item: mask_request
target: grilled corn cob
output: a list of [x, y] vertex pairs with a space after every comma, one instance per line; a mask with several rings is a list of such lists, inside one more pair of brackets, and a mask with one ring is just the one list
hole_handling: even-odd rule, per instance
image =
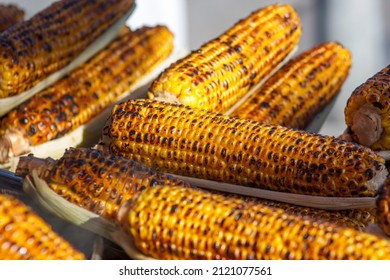
[[60, 137], [74, 130], [92, 119], [115, 101], [124, 93], [129, 91], [133, 85], [165, 59], [173, 49], [173, 35], [166, 27], [162, 26], [144, 27], [132, 32], [126, 27], [121, 32], [120, 36], [108, 46], [89, 61], [76, 69], [69, 75], [50, 87], [40, 92], [11, 111], [1, 119], [0, 134], [0, 162], [6, 162], [12, 157], [28, 152], [30, 148]]
[[386, 182], [382, 188], [381, 188], [379, 196], [377, 200], [377, 217], [378, 223], [380, 227], [386, 234], [390, 236], [390, 179], [389, 177], [386, 181]]
[[323, 136], [248, 120], [244, 120], [182, 105], [139, 99], [126, 102], [114, 106], [103, 132], [98, 148], [119, 155], [130, 158], [162, 171], [182, 175], [271, 190], [322, 196], [375, 196], [378, 188], [384, 181], [388, 173], [385, 167], [383, 159], [368, 148], [332, 137]]
[[29, 259], [84, 259], [85, 257], [82, 253], [75, 249], [66, 241], [61, 237], [55, 233], [47, 223], [37, 215], [26, 205], [12, 196], [0, 194], [0, 259], [4, 260]]
[[160, 259], [390, 259], [390, 242], [379, 237], [344, 227], [340, 227], [330, 223], [319, 223], [312, 220], [289, 214], [280, 209], [252, 203], [215, 194], [211, 194], [198, 189], [163, 186], [147, 189], [123, 207], [118, 218], [123, 228], [127, 229], [132, 236], [136, 247], [145, 255]]
[[62, 0], [54, 3], [30, 19], [8, 29], [0, 35], [0, 76], [0, 98], [16, 95], [29, 89], [48, 76], [72, 62], [79, 54], [131, 8], [134, 0]]
[[208, 109], [213, 111], [224, 112], [234, 104], [254, 85], [258, 83], [268, 75], [292, 50], [299, 40], [301, 29], [299, 17], [291, 6], [276, 4], [256, 11], [246, 18], [240, 21], [219, 37], [205, 44], [199, 49], [168, 67], [152, 84], [148, 94], [149, 98], [156, 98], [161, 100], [175, 102], [195, 107]]
[[352, 140], [356, 142], [370, 147], [375, 150], [390, 150], [390, 115], [388, 112], [390, 101], [390, 96], [389, 92], [390, 86], [390, 65], [389, 65], [377, 73], [353, 91], [347, 102], [345, 110], [345, 119], [347, 127], [346, 133], [343, 137], [351, 137]]
[[[54, 191], [71, 202], [108, 219], [112, 219], [116, 216], [118, 207], [125, 201], [131, 198], [147, 186], [162, 185], [175, 185], [189, 187], [189, 185], [168, 175], [162, 175], [133, 161], [126, 160], [121, 157], [111, 155], [98, 150], [83, 148], [69, 148], [64, 154], [60, 160], [44, 159], [36, 158], [31, 155], [26, 157], [21, 157], [16, 170], [16, 175], [24, 177], [36, 170], [49, 184]], [[375, 209], [357, 209], [334, 211], [295, 206], [290, 204], [226, 193], [217, 192], [228, 197], [238, 197], [248, 202], [276, 207], [283, 209], [288, 213], [310, 217], [314, 219], [328, 221], [362, 230], [370, 223], [375, 223]], [[78, 178], [73, 176], [73, 174], [79, 174]], [[119, 186], [114, 189], [109, 186]]]
[[22, 22], [24, 19], [24, 14], [25, 16], [24, 10], [13, 4], [0, 4], [0, 32], [4, 32], [3, 31], [17, 23]]
[[267, 123], [302, 129], [306, 127], [316, 114], [320, 112], [335, 96], [341, 87], [348, 75], [351, 64], [351, 55], [349, 51], [339, 44], [335, 42], [328, 42], [319, 45], [305, 52], [291, 60], [278, 71], [269, 79], [231, 114], [244, 119], [250, 119]]
[[127, 160], [121, 157], [110, 155], [98, 150], [86, 148], [69, 148], [65, 152], [62, 158], [58, 160], [43, 160], [31, 156], [21, 157], [17, 167], [16, 174], [23, 177], [31, 174], [33, 170], [37, 170], [40, 177], [46, 181], [50, 188], [70, 202], [86, 209], [107, 219], [112, 220], [116, 217], [117, 210], [120, 205], [127, 200], [132, 198], [135, 194], [147, 188], [162, 185], [172, 185], [188, 187], [188, 184], [171, 176], [156, 172], [134, 161]]

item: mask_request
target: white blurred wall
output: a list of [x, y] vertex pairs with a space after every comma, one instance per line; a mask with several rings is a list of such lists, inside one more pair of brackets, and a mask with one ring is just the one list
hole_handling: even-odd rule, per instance
[[385, 25], [385, 17], [383, 1], [375, 0], [327, 0], [328, 4], [328, 16], [325, 27], [326, 31], [325, 35], [326, 39], [339, 41], [351, 51], [353, 64], [348, 79], [345, 83], [335, 106], [327, 120], [321, 132], [324, 134], [338, 135], [345, 129], [344, 120], [344, 109], [348, 98], [353, 90], [377, 72], [389, 64], [387, 53], [385, 33], [384, 29]]

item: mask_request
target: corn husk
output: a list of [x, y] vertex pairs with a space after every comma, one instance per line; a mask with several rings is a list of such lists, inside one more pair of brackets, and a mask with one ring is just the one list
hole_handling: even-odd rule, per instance
[[307, 195], [298, 194], [260, 189], [226, 183], [191, 177], [177, 175], [171, 174], [174, 176], [190, 183], [191, 185], [206, 189], [207, 189], [255, 197], [283, 202], [301, 206], [330, 210], [339, 210], [365, 208], [376, 208], [376, 201], [377, 197], [331, 197]]

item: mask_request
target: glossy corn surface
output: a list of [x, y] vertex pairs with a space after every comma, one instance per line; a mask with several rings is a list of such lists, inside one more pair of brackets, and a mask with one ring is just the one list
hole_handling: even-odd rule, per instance
[[325, 222], [321, 223], [294, 215], [288, 214], [280, 209], [252, 203], [241, 200], [204, 192], [200, 190], [165, 186], [146, 190], [133, 200], [128, 212], [121, 220], [123, 226], [132, 234], [136, 246], [143, 254], [159, 259], [314, 259], [390, 259], [390, 244], [387, 240], [352, 229]]
[[24, 19], [25, 13], [23, 9], [14, 4], [0, 4], [0, 32], [4, 31], [15, 24], [23, 21]]
[[0, 78], [0, 98], [16, 95], [29, 89], [45, 78], [67, 65], [72, 61], [107, 29], [128, 11], [133, 5], [134, 0], [62, 0], [56, 2], [22, 23], [8, 29], [0, 35]]
[[154, 27], [144, 27], [131, 32], [126, 26], [121, 32], [117, 39], [89, 61], [76, 69], [70, 74], [52, 86], [40, 92], [11, 111], [1, 119], [0, 136], [0, 143], [12, 143], [9, 145], [1, 144], [3, 156], [0, 155], [0, 162], [5, 161], [12, 155], [19, 155], [28, 151], [29, 147], [38, 145], [63, 136], [89, 121], [127, 92], [143, 77], [168, 57], [173, 48], [173, 34], [164, 26], [156, 26]]
[[366, 147], [334, 138], [248, 120], [244, 120], [186, 106], [149, 100], [130, 100], [114, 107], [105, 127], [98, 147], [111, 153], [133, 159], [162, 171], [188, 176], [271, 190], [323, 196], [375, 196], [377, 187], [384, 181], [387, 174], [383, 159]]
[[203, 108], [219, 112], [224, 112], [239, 100], [251, 87], [259, 82], [266, 76], [289, 54], [299, 41], [301, 28], [299, 16], [291, 6], [278, 4], [259, 9], [240, 21], [220, 36], [210, 41], [191, 53], [186, 57], [174, 63], [163, 72], [152, 84], [149, 93], [149, 97], [167, 101], [171, 101], [199, 108]]
[[304, 129], [323, 108], [330, 103], [339, 91], [342, 85], [347, 78], [352, 61], [350, 52], [346, 48], [335, 42], [326, 42], [302, 53], [290, 61], [279, 70], [269, 79], [231, 114], [244, 119], [250, 119], [267, 123], [281, 125], [294, 128]]
[[390, 116], [388, 113], [390, 106], [390, 65], [388, 65], [354, 90], [348, 100], [345, 110], [345, 119], [349, 134], [352, 138], [352, 140], [370, 147], [375, 150], [390, 150]]
[[41, 162], [37, 164], [31, 163], [34, 159], [33, 157], [23, 157], [20, 159], [16, 173], [20, 176], [25, 176], [34, 170], [38, 170], [42, 178], [47, 182], [49, 187], [67, 200], [75, 204], [99, 215], [111, 220], [115, 218], [119, 207], [125, 201], [134, 197], [134, 195], [148, 188], [163, 185], [174, 185], [178, 186], [189, 187], [188, 184], [171, 176], [156, 172], [149, 168], [134, 161], [128, 160], [118, 156], [114, 156], [95, 149], [83, 148], [69, 148], [60, 159], [44, 166], [46, 162]]
[[377, 202], [377, 216], [378, 224], [383, 231], [389, 236], [390, 236], [390, 179], [387, 179], [386, 182], [380, 192]]
[[219, 193], [228, 197], [238, 198], [250, 203], [261, 204], [265, 206], [274, 207], [282, 209], [285, 213], [307, 218], [320, 222], [327, 222], [336, 224], [340, 226], [344, 226], [364, 231], [368, 226], [377, 223], [377, 208], [371, 208], [348, 209], [344, 210], [329, 210], [300, 206], [287, 203], [264, 199], [235, 195], [236, 194]]
[[20, 201], [13, 197], [8, 195], [0, 194], [0, 260], [20, 260], [35, 259], [44, 260], [55, 259], [59, 260], [72, 259], [84, 259], [85, 257], [82, 253], [73, 248], [69, 243], [51, 229], [51, 227], [41, 218], [33, 212], [30, 208]]

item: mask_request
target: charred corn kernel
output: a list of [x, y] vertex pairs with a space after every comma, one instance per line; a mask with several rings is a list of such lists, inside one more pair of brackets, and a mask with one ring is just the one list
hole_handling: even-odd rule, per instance
[[390, 259], [390, 242], [382, 238], [349, 228], [325, 222], [321, 223], [299, 216], [288, 214], [280, 209], [233, 198], [227, 198], [222, 195], [208, 193], [198, 189], [164, 186], [148, 189], [141, 193], [126, 206], [126, 210], [118, 218], [122, 226], [129, 231], [133, 238], [136, 246], [143, 254], [159, 259]]
[[390, 236], [390, 179], [389, 177], [386, 181], [386, 182], [379, 192], [379, 196], [377, 202], [377, 217], [378, 223], [380, 227], [386, 234]]
[[2, 32], [15, 24], [23, 21], [25, 13], [24, 10], [14, 4], [0, 4], [0, 32]]
[[81, 125], [86, 123], [118, 99], [121, 95], [130, 90], [133, 85], [165, 59], [173, 49], [173, 35], [164, 25], [154, 27], [144, 27], [137, 30], [133, 33], [127, 27], [122, 30], [120, 36], [89, 61], [76, 69], [70, 74], [52, 86], [40, 92], [27, 101], [11, 111], [1, 119], [0, 134], [0, 162], [6, 162], [10, 157], [28, 152], [31, 146], [35, 146], [60, 137], [76, 129]]
[[128, 160], [121, 157], [111, 155], [95, 149], [83, 148], [69, 148], [59, 160], [46, 162], [30, 156], [20, 158], [16, 173], [20, 176], [26, 176], [34, 170], [37, 170], [50, 188], [70, 202], [75, 204], [99, 215], [111, 220], [115, 218], [117, 213], [118, 207], [124, 202], [145, 189], [161, 185], [174, 185], [178, 186], [189, 187], [189, 184], [177, 179], [172, 176], [157, 172], [149, 168], [134, 161]]
[[376, 196], [376, 190], [384, 181], [388, 173], [384, 165], [384, 159], [365, 147], [333, 137], [317, 135], [302, 131], [232, 117], [186, 106], [155, 101], [138, 99], [125, 102], [114, 107], [105, 127], [98, 148], [119, 155], [130, 158], [162, 171], [177, 174], [271, 190], [323, 196]]
[[376, 150], [390, 150], [390, 114], [388, 113], [390, 101], [389, 93], [390, 83], [390, 65], [389, 65], [377, 73], [353, 91], [347, 102], [345, 110], [345, 119], [347, 127], [347, 133], [352, 139], [352, 140]]
[[351, 64], [351, 55], [349, 51], [339, 44], [335, 42], [326, 42], [306, 51], [290, 61], [279, 70], [269, 79], [231, 114], [244, 119], [250, 119], [267, 123], [276, 124], [295, 128], [304, 129], [315, 116], [318, 113], [335, 97], [348, 75]]
[[4, 260], [31, 259], [84, 259], [85, 257], [82, 253], [77, 250], [69, 243], [52, 230], [50, 226], [27, 206], [16, 198], [8, 195], [0, 194], [0, 259]]
[[187, 56], [168, 67], [152, 84], [148, 96], [166, 101], [172, 101], [194, 107], [209, 109], [213, 111], [224, 112], [234, 104], [254, 85], [258, 83], [270, 73], [292, 50], [298, 42], [301, 34], [301, 27], [299, 17], [293, 8], [287, 5], [278, 4], [265, 7], [254, 12], [249, 16], [236, 24], [219, 37], [205, 44]]
[[31, 18], [8, 29], [0, 35], [0, 86], [0, 98], [16, 95], [29, 89], [45, 78], [72, 62], [79, 54], [131, 8], [134, 0], [62, 0], [54, 3]]

